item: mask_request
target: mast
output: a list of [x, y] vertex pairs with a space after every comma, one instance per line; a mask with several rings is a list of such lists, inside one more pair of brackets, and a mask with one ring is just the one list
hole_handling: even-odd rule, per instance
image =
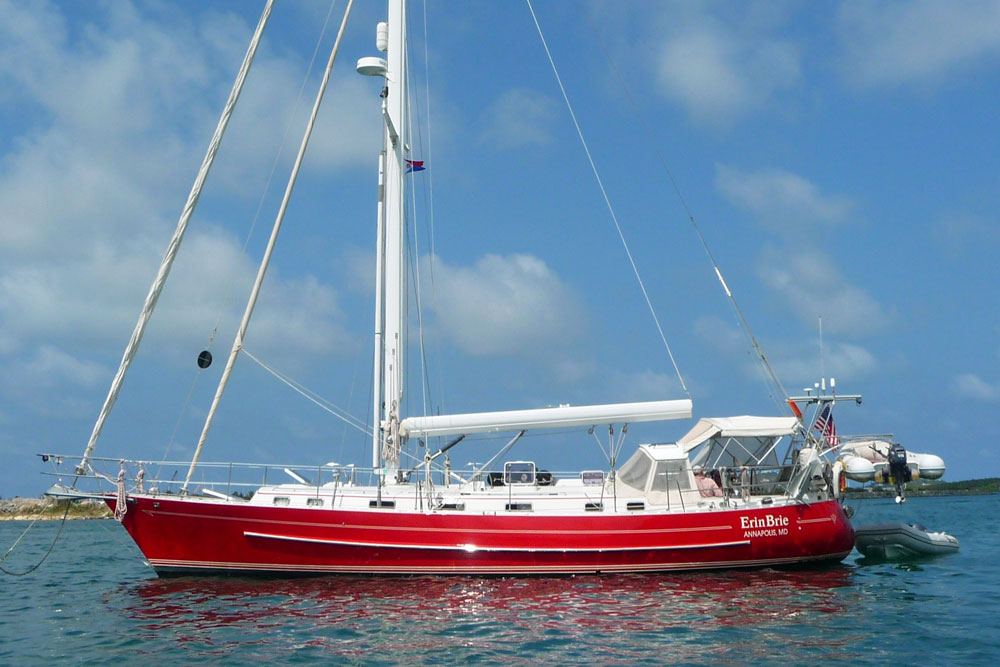
[[359, 59], [356, 70], [363, 75], [384, 77], [381, 105], [383, 121], [383, 149], [379, 159], [380, 186], [377, 226], [378, 230], [376, 254], [375, 361], [373, 372], [373, 417], [378, 426], [373, 442], [373, 465], [378, 468], [384, 463], [388, 471], [398, 469], [400, 453], [400, 414], [404, 385], [403, 369], [405, 336], [404, 314], [406, 302], [404, 256], [404, 239], [405, 157], [408, 151], [405, 120], [406, 108], [406, 0], [388, 0], [388, 22], [379, 24], [376, 43], [379, 50], [386, 52], [386, 58], [368, 57]]
[[404, 341], [405, 332], [403, 316], [405, 306], [404, 235], [404, 154], [407, 144], [405, 115], [406, 85], [405, 73], [406, 13], [405, 0], [390, 0], [389, 7], [386, 84], [387, 94], [383, 113], [386, 121], [385, 265], [385, 325], [384, 350], [385, 404], [383, 408], [385, 427], [385, 462], [392, 467], [398, 466], [400, 445], [399, 440], [399, 424], [403, 385]]

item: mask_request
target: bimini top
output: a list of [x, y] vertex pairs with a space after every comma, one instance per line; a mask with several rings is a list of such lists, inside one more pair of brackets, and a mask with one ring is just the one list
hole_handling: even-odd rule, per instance
[[726, 418], [702, 418], [688, 433], [678, 440], [677, 445], [681, 447], [684, 452], [688, 452], [712, 438], [721, 437], [729, 438], [752, 437], [771, 437], [775, 438], [794, 434], [800, 426], [797, 417], [774, 417], [738, 416]]

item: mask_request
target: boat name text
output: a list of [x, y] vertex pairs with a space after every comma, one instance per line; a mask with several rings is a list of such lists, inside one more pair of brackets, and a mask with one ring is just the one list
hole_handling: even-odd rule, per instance
[[788, 517], [772, 515], [765, 515], [762, 517], [741, 517], [741, 527], [744, 531], [744, 538], [773, 537], [783, 536], [788, 534], [788, 526], [790, 522]]
[[788, 517], [782, 516], [777, 516], [768, 514], [762, 517], [749, 517], [745, 516], [741, 517], [741, 529], [753, 529], [764, 528], [787, 527], [790, 521]]

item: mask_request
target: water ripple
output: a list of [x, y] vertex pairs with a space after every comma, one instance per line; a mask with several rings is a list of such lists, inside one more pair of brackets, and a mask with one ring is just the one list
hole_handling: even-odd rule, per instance
[[[253, 662], [375, 664], [531, 664], [543, 659], [566, 663], [624, 664], [803, 663], [818, 660], [844, 665], [923, 661], [932, 654], [940, 662], [996, 662], [1000, 649], [991, 637], [1000, 637], [1000, 577], [992, 563], [1000, 543], [998, 529], [975, 521], [974, 516], [992, 516], [997, 497], [913, 499], [903, 507], [927, 525], [949, 530], [963, 543], [955, 556], [912, 563], [873, 563], [852, 555], [844, 564], [828, 569], [545, 578], [339, 577], [295, 579], [156, 578], [113, 521], [72, 521], [46, 565], [28, 578], [0, 578], [0, 664], [53, 661], [99, 665], [113, 660], [237, 664]], [[57, 526], [36, 526], [5, 565], [23, 568], [47, 548]], [[896, 506], [869, 500], [855, 522], [868, 523], [902, 518]], [[8, 545], [26, 524], [0, 523], [0, 546]]]

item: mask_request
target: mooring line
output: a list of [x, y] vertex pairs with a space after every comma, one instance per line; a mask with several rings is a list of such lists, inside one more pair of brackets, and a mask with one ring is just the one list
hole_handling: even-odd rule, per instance
[[35, 524], [48, 506], [44, 506], [39, 510], [38, 514], [7, 551], [0, 560], [0, 570], [5, 574], [12, 576], [24, 576], [36, 570], [42, 565], [52, 552], [60, 536], [68, 516], [71, 501], [67, 500], [64, 515], [60, 523], [60, 526], [52, 543], [40, 561], [23, 572], [14, 572], [3, 567], [2, 564], [13, 551], [21, 540]]

